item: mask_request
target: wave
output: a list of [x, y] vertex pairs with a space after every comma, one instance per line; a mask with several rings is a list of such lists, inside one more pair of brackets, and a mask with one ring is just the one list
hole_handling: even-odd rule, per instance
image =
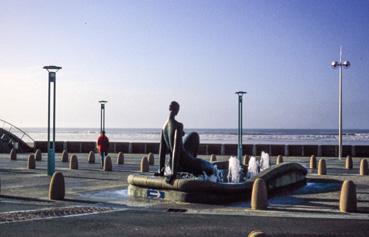
[[[337, 130], [331, 129], [244, 129], [243, 140], [245, 144], [318, 144], [337, 144], [338, 139]], [[138, 128], [113, 128], [106, 131], [111, 141], [140, 142], [159, 142], [161, 128], [150, 128], [146, 129]], [[187, 133], [194, 131], [198, 131], [202, 143], [237, 143], [237, 129], [186, 129], [185, 132]], [[60, 141], [95, 141], [99, 133], [99, 129], [93, 128], [56, 128], [56, 139]], [[369, 144], [369, 130], [361, 129], [355, 130], [344, 130], [343, 137], [344, 144], [353, 145]], [[23, 128], [36, 140], [47, 140], [47, 129], [43, 128]]]

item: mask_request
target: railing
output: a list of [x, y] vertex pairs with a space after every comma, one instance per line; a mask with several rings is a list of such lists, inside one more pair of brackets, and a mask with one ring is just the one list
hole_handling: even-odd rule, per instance
[[4, 120], [0, 119], [1, 128], [4, 130], [9, 132], [10, 133], [11, 133], [17, 137], [21, 140], [28, 144], [30, 147], [34, 147], [34, 139], [30, 136], [24, 131], [16, 126]]

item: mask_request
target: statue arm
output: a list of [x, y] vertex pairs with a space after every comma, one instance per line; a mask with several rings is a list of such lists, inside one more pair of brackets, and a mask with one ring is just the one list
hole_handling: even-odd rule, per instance
[[183, 131], [180, 126], [179, 128], [175, 130], [174, 137], [174, 145], [172, 153], [172, 169], [173, 175], [175, 175], [178, 169], [178, 166], [180, 162], [182, 147], [182, 135]]

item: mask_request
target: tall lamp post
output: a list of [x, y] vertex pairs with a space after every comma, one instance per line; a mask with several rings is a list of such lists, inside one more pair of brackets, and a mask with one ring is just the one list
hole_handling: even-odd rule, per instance
[[[42, 67], [48, 71], [48, 143], [47, 141], [48, 147], [48, 176], [52, 176], [55, 170], [55, 128], [56, 100], [56, 72], [63, 68], [62, 67], [56, 66], [46, 66]], [[53, 101], [52, 120], [52, 140], [50, 140], [51, 136], [50, 135], [51, 129], [50, 131], [51, 119], [51, 100]], [[51, 97], [51, 85], [53, 82], [53, 94]]]
[[338, 151], [339, 160], [343, 159], [342, 158], [342, 80], [343, 74], [342, 70], [343, 68], [347, 68], [351, 65], [349, 61], [343, 61], [342, 63], [342, 47], [340, 47], [340, 55], [339, 62], [335, 61], [332, 62], [331, 65], [333, 69], [336, 69], [338, 66], [339, 72], [339, 153]]
[[100, 101], [99, 102], [101, 106], [100, 115], [100, 132], [105, 131], [105, 104], [109, 101], [102, 100]]
[[243, 152], [242, 145], [243, 145], [242, 138], [243, 128], [242, 124], [243, 118], [243, 105], [242, 107], [243, 99], [243, 95], [247, 93], [243, 91], [238, 91], [234, 93], [238, 95], [238, 143], [237, 156], [241, 164], [242, 160], [242, 156]]

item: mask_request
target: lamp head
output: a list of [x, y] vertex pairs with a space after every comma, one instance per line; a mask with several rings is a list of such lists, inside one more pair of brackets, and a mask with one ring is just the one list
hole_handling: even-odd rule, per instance
[[344, 60], [343, 65], [345, 68], [349, 68], [351, 64], [350, 63], [349, 61], [345, 61]]
[[59, 66], [50, 65], [48, 66], [44, 66], [43, 69], [45, 69], [49, 72], [56, 72], [60, 70], [61, 69], [63, 68]]
[[337, 68], [339, 63], [337, 61], [333, 61], [331, 64], [331, 66], [334, 70], [335, 69]]
[[235, 93], [235, 94], [242, 95], [248, 93], [244, 91], [238, 91], [236, 92]]

